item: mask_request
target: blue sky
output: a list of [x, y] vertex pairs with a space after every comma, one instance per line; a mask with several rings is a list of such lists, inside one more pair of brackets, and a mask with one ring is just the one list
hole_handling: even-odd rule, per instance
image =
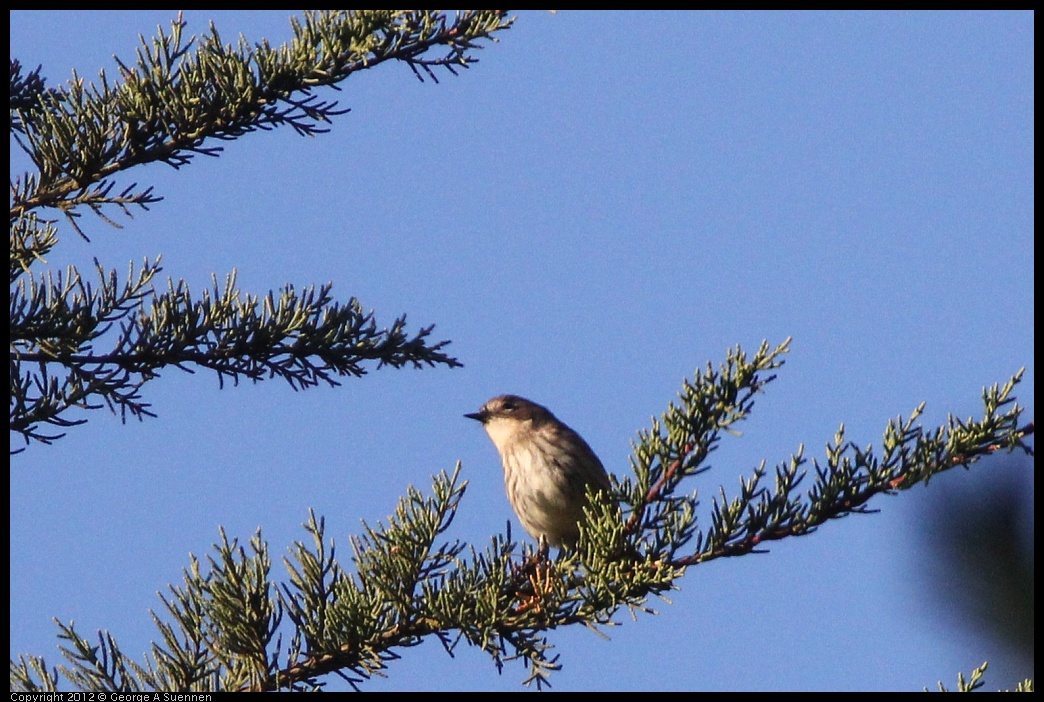
[[[461, 462], [470, 486], [450, 536], [481, 545], [511, 518], [495, 450], [480, 428], [460, 415], [507, 391], [539, 400], [586, 437], [611, 472], [625, 474], [630, 440], [675, 397], [683, 379], [739, 342], [747, 349], [793, 336], [792, 353], [738, 438], [729, 436], [695, 484], [707, 500], [764, 461], [775, 465], [802, 444], [816, 457], [843, 421], [851, 441], [878, 444], [887, 419], [927, 401], [926, 424], [980, 413], [980, 390], [1028, 366], [1018, 397], [1033, 417], [1033, 16], [1029, 13], [526, 13], [462, 75], [420, 84], [406, 65], [385, 65], [352, 77], [334, 97], [352, 111], [314, 140], [286, 130], [249, 135], [179, 171], [152, 165], [119, 181], [153, 184], [165, 200], [116, 229], [85, 215], [90, 245], [68, 231], [49, 261], [55, 269], [95, 257], [118, 271], [162, 253], [165, 277], [184, 278], [197, 293], [235, 268], [245, 293], [331, 282], [339, 299], [355, 296], [386, 325], [404, 311], [413, 329], [433, 323], [465, 368], [376, 372], [341, 386], [297, 392], [275, 381], [220, 390], [215, 376], [170, 370], [144, 390], [159, 418], [125, 425], [103, 410], [51, 447], [34, 445], [11, 461], [11, 651], [58, 658], [53, 617], [75, 621], [82, 634], [108, 628], [131, 655], [146, 650], [155, 633], [148, 612], [194, 554], [207, 554], [220, 527], [246, 541], [260, 525], [278, 565], [313, 507], [347, 554], [349, 535], [389, 515], [408, 484], [427, 488], [431, 475]], [[991, 660], [988, 687], [1008, 687], [1033, 671], [961, 623], [969, 617], [928, 585], [936, 544], [924, 515], [946, 508], [955, 490], [1017, 486], [1029, 513], [1025, 534], [1032, 550], [1032, 462], [991, 460], [873, 504], [881, 513], [836, 521], [808, 537], [773, 544], [770, 554], [718, 561], [691, 569], [655, 617], [620, 614], [608, 640], [580, 628], [550, 634], [565, 668], [552, 679], [555, 689], [917, 690]], [[65, 13], [12, 11], [11, 55], [53, 81], [116, 73], [112, 54], [131, 59], [139, 33], [149, 38], [175, 11]], [[483, 653], [461, 648], [453, 659], [432, 641], [409, 651], [366, 689], [520, 689], [521, 664], [498, 673]], [[189, 32], [200, 33], [213, 18], [226, 41], [289, 38], [288, 12], [188, 12]]]

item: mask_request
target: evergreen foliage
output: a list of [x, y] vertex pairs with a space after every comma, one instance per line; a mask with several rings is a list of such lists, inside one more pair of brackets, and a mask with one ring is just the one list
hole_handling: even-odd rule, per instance
[[50, 443], [64, 435], [52, 432], [86, 422], [76, 410], [107, 406], [123, 418], [153, 416], [141, 390], [166, 367], [213, 369], [221, 380], [282, 378], [296, 388], [338, 383], [336, 377], [364, 375], [368, 366], [458, 366], [460, 362], [443, 351], [448, 341], [431, 342], [432, 326], [408, 333], [403, 316], [383, 329], [355, 298], [336, 303], [329, 285], [297, 291], [291, 286], [263, 296], [240, 293], [233, 272], [196, 297], [184, 281], [169, 282], [164, 292], [153, 289], [160, 259], [131, 268], [124, 279], [96, 262], [97, 272], [37, 272], [58, 241], [57, 222], [44, 214], [53, 210], [86, 239], [80, 220], [85, 210], [118, 227], [115, 218], [161, 200], [151, 187], [116, 186], [126, 170], [158, 161], [179, 169], [199, 154], [215, 156], [223, 149], [214, 140], [232, 140], [253, 131], [288, 126], [303, 136], [323, 132], [333, 117], [348, 111], [315, 96], [316, 89], [335, 86], [353, 73], [396, 59], [407, 64], [419, 78], [437, 79], [435, 70], [467, 68], [480, 42], [512, 24], [502, 11], [467, 11], [451, 16], [435, 11], [306, 12], [303, 20], [292, 19], [295, 38], [280, 46], [223, 43], [215, 27], [203, 38], [186, 38], [181, 17], [149, 43], [143, 39], [134, 63], [119, 61], [120, 79], [112, 82], [103, 71], [95, 84], [76, 76], [65, 86], [47, 88], [38, 68], [25, 74], [17, 59], [11, 61], [11, 134], [38, 170], [13, 178], [11, 190], [11, 382], [10, 427], [28, 443]]
[[[790, 340], [772, 348], [766, 341], [751, 356], [737, 346], [717, 368], [709, 364], [683, 383], [678, 399], [634, 441], [630, 476], [613, 477], [613, 502], [594, 501], [577, 547], [549, 556], [502, 534], [480, 547], [451, 538], [450, 526], [467, 487], [456, 470], [435, 476], [428, 495], [411, 487], [391, 517], [352, 539], [347, 560], [314, 513], [277, 577], [260, 531], [245, 545], [222, 532], [210, 556], [193, 560], [153, 616], [160, 635], [143, 661], [131, 660], [107, 631], [91, 642], [69, 624], [57, 623], [66, 664], [54, 667], [36, 655], [11, 660], [11, 690], [30, 692], [59, 690], [62, 679], [77, 690], [104, 691], [306, 690], [320, 688], [331, 672], [356, 685], [388, 668], [401, 650], [434, 636], [449, 653], [463, 642], [487, 652], [499, 670], [516, 660], [528, 670], [527, 681], [543, 687], [560, 664], [548, 637], [558, 627], [580, 624], [595, 629], [611, 626], [619, 612], [653, 613], [649, 600], [674, 588], [689, 568], [714, 559], [762, 550], [769, 541], [811, 533], [834, 518], [869, 512], [872, 497], [901, 491], [1000, 450], [1025, 450], [1034, 424], [1022, 424], [1013, 392], [1023, 373], [983, 391], [982, 416], [927, 429], [918, 423], [923, 405], [887, 424], [880, 449], [855, 444], [841, 426], [822, 458], [807, 459], [803, 447], [768, 471], [764, 463], [731, 494], [722, 487], [706, 507], [689, 479], [710, 469], [708, 460], [726, 434], [734, 434], [784, 362]], [[63, 273], [36, 272], [57, 242], [58, 224], [41, 213], [55, 209], [84, 237], [80, 217], [87, 209], [107, 221], [158, 201], [151, 188], [116, 184], [125, 169], [157, 160], [179, 169], [197, 154], [217, 155], [214, 139], [231, 140], [255, 130], [288, 125], [301, 134], [315, 133], [344, 110], [312, 93], [393, 58], [407, 63], [420, 79], [467, 66], [478, 43], [512, 24], [503, 11], [463, 11], [451, 16], [427, 10], [306, 13], [287, 45], [226, 46], [215, 29], [198, 41], [184, 38], [182, 19], [141, 48], [134, 64], [120, 63], [120, 79], [47, 88], [38, 69], [27, 73], [12, 60], [11, 131], [38, 169], [13, 180], [11, 214], [11, 427], [29, 444], [61, 438], [46, 427], [63, 428], [83, 423], [82, 410], [106, 406], [126, 417], [152, 416], [141, 389], [165, 367], [214, 370], [220, 380], [282, 378], [298, 389], [364, 374], [370, 365], [459, 366], [430, 336], [431, 326], [409, 334], [402, 317], [383, 330], [355, 299], [338, 304], [327, 286], [251, 296], [237, 290], [234, 272], [195, 298], [183, 282], [170, 282], [162, 293], [152, 287], [160, 262], [147, 260], [122, 279], [96, 262], [96, 283], [72, 267]], [[958, 681], [961, 689], [978, 688], [985, 667]]]

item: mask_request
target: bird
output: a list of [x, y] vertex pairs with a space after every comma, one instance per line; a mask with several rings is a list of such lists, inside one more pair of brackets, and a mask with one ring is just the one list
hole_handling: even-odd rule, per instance
[[526, 532], [540, 543], [558, 547], [576, 547], [589, 486], [596, 492], [608, 492], [611, 486], [609, 477], [601, 461], [583, 438], [545, 407], [522, 397], [508, 394], [492, 398], [476, 412], [463, 415], [481, 423], [501, 456], [507, 497]]

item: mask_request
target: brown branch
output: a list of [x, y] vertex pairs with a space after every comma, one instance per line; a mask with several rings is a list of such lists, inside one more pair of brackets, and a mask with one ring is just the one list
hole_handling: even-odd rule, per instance
[[[303, 661], [281, 670], [252, 685], [240, 689], [241, 692], [254, 692], [273, 691], [292, 686], [297, 683], [357, 665], [362, 653], [361, 647], [357, 644], [345, 644], [334, 652], [324, 652], [308, 657]], [[419, 639], [443, 630], [434, 619], [423, 618], [407, 623], [400, 623], [371, 639], [384, 650], [403, 644], [412, 639]]]
[[[223, 135], [239, 135], [244, 127], [264, 123], [269, 114], [258, 109], [253, 119], [215, 129], [213, 125], [198, 125], [196, 129], [179, 135], [139, 153], [128, 154], [85, 177], [79, 178], [65, 177], [46, 190], [38, 190], [35, 196], [17, 202], [9, 209], [12, 222], [31, 210], [42, 207], [55, 207], [62, 210], [67, 196], [107, 177], [140, 164], [170, 160], [181, 151], [206, 152], [201, 146], [207, 138], [219, 138]], [[467, 30], [468, 22], [462, 21], [460, 26], [451, 26], [426, 40], [408, 44], [380, 56], [366, 56], [331, 73], [321, 73], [307, 78], [298, 88], [276, 90], [269, 87], [259, 93], [256, 103], [257, 108], [280, 102], [294, 103], [288, 97], [294, 93], [320, 86], [333, 85], [345, 79], [353, 73], [393, 60], [400, 60], [408, 64], [421, 63], [428, 65], [452, 65], [452, 61], [448, 58], [424, 60], [418, 58], [422, 53], [441, 45], [451, 45]]]
[[690, 443], [685, 446], [681, 455], [669, 465], [660, 478], [649, 490], [637, 510], [632, 512], [625, 526], [624, 532], [625, 536], [633, 533], [646, 508], [651, 505], [665, 485], [682, 466], [686, 459], [694, 449], [694, 445]]
[[[706, 553], [698, 553], [672, 561], [672, 566], [689, 566], [719, 558], [737, 556], [752, 552], [762, 543], [810, 533], [827, 521], [852, 512], [863, 505], [876, 495], [908, 487], [909, 475], [903, 474], [878, 486], [870, 486], [855, 494], [838, 501], [829, 509], [822, 511], [814, 521], [798, 524], [793, 524], [773, 530], [748, 535], [743, 540]], [[947, 465], [935, 473], [965, 464], [976, 458], [1009, 448], [1008, 444], [994, 443], [948, 458]], [[1036, 424], [1032, 421], [1014, 432], [1014, 439], [1021, 439], [1034, 434]], [[1023, 447], [1026, 452], [1032, 455], [1034, 451], [1029, 447]]]

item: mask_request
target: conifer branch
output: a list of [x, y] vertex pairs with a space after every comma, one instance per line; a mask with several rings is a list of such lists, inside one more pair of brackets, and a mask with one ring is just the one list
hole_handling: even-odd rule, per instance
[[[342, 564], [322, 518], [311, 512], [305, 528], [309, 538], [292, 546], [285, 582], [272, 581], [266, 543], [256, 534], [249, 553], [222, 534], [206, 570], [194, 557], [182, 584], [163, 600], [172, 621], [154, 615], [162, 640], [143, 664], [130, 663], [107, 632], [100, 632], [96, 646], [79, 636], [70, 625], [59, 625], [69, 666], [50, 670], [42, 658], [24, 655], [12, 664], [12, 690], [53, 689], [61, 676], [81, 689], [278, 690], [320, 690], [327, 675], [336, 674], [356, 688], [374, 675], [383, 675], [404, 649], [433, 636], [450, 655], [461, 642], [485, 651], [499, 671], [515, 660], [529, 670], [525, 682], [543, 688], [562, 665], [549, 640], [552, 630], [579, 624], [594, 630], [615, 625], [618, 612], [656, 614], [647, 600], [673, 589], [688, 569], [714, 559], [751, 553], [775, 540], [807, 534], [846, 514], [869, 514], [868, 502], [878, 494], [893, 494], [957, 466], [972, 467], [981, 457], [1003, 450], [1033, 451], [1025, 440], [1034, 433], [1034, 422], [1022, 423], [1013, 392], [1023, 373], [983, 391], [984, 411], [981, 419], [955, 420], [930, 431], [915, 423], [924, 407], [887, 425], [880, 454], [846, 440], [842, 429], [827, 446], [824, 463], [813, 460], [812, 486], [800, 494], [806, 461], [801, 450], [777, 468], [774, 490], [762, 485], [764, 466], [757, 468], [733, 499], [722, 493], [711, 501], [709, 525], [701, 526], [698, 491], [680, 492], [685, 482], [707, 471], [706, 461], [724, 435], [751, 412], [754, 394], [766, 388], [789, 346], [786, 342], [772, 350], [765, 342], [751, 358], [735, 347], [717, 370], [708, 367], [683, 385], [680, 401], [639, 435], [632, 460], [632, 474], [614, 483], [619, 503], [594, 501], [576, 549], [563, 549], [553, 559], [533, 546], [514, 543], [509, 530], [481, 550], [450, 537], [453, 518], [467, 490], [458, 465], [452, 474], [436, 475], [429, 497], [411, 487], [392, 516], [352, 540], [351, 564]], [[980, 683], [981, 669], [965, 684], [968, 689]]]
[[86, 240], [80, 217], [85, 210], [118, 228], [113, 212], [128, 216], [161, 200], [152, 187], [116, 186], [116, 177], [129, 168], [158, 161], [179, 168], [197, 154], [217, 155], [222, 149], [213, 143], [288, 124], [302, 135], [315, 135], [345, 110], [313, 94], [325, 85], [334, 88], [353, 73], [395, 60], [433, 77], [435, 68], [467, 67], [476, 60], [472, 53], [513, 22], [504, 11], [370, 11], [305, 12], [303, 20], [293, 19], [294, 39], [276, 48], [267, 43], [224, 45], [214, 25], [202, 38], [187, 37], [182, 15], [150, 42], [142, 38], [135, 62], [118, 60], [119, 81], [111, 81], [102, 71], [96, 84], [75, 76], [66, 86], [46, 87], [39, 68], [26, 74], [16, 59], [11, 61], [11, 134], [38, 170], [11, 179], [11, 280], [10, 429], [30, 442], [50, 443], [65, 435], [47, 428], [64, 429], [87, 421], [77, 412], [107, 407], [123, 419], [155, 416], [141, 391], [168, 366], [191, 372], [201, 368], [216, 372], [219, 383], [280, 378], [297, 390], [364, 375], [369, 367], [461, 366], [443, 351], [449, 341], [431, 341], [432, 325], [408, 333], [403, 315], [383, 329], [354, 297], [340, 304], [330, 295], [331, 285], [298, 290], [288, 284], [278, 294], [244, 295], [235, 287], [235, 272], [196, 299], [184, 281], [169, 281], [163, 293], [152, 286], [160, 265], [147, 261], [137, 274], [132, 268], [123, 284], [96, 262], [98, 283], [88, 283], [74, 266], [61, 273], [34, 273], [58, 243], [56, 221], [42, 217], [39, 208], [54, 208]]
[[[422, 81], [424, 74], [435, 80], [434, 68], [466, 68], [477, 60], [471, 53], [514, 21], [503, 11], [457, 11], [452, 20], [441, 11], [365, 10], [304, 13], [304, 20], [292, 19], [294, 38], [276, 49], [264, 41], [251, 46], [242, 37], [235, 46], [224, 44], [215, 26], [199, 40], [184, 36], [185, 22], [179, 14], [168, 33], [161, 30], [151, 43], [143, 40], [134, 63], [117, 60], [121, 81], [112, 83], [102, 71], [98, 84], [89, 84], [76, 75], [68, 85], [44, 91], [37, 71], [23, 77], [15, 61], [12, 68], [12, 124], [18, 123], [15, 140], [40, 169], [37, 179], [23, 178], [23, 186], [11, 200], [12, 222], [40, 207], [59, 208], [74, 225], [78, 206], [87, 205], [99, 215], [103, 204], [146, 206], [159, 200], [149, 189], [138, 194], [123, 190], [120, 199], [108, 198], [112, 176], [138, 165], [159, 161], [180, 169], [198, 154], [216, 156], [223, 149], [209, 142], [232, 140], [250, 132], [288, 125], [301, 135], [314, 135], [328, 130], [321, 126], [347, 111], [332, 101], [318, 100], [312, 91], [325, 86], [335, 87], [352, 74], [391, 61], [404, 61]], [[441, 48], [446, 52], [437, 57], [428, 54]]]

